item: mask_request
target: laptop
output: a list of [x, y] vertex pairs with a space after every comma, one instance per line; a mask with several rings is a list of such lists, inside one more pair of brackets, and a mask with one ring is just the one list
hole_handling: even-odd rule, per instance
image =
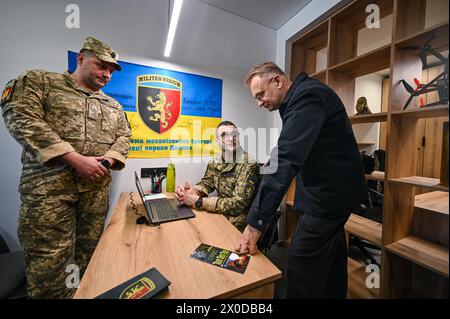
[[173, 198], [167, 198], [165, 194], [153, 194], [145, 195], [139, 177], [135, 171], [135, 183], [145, 208], [147, 213], [147, 217], [152, 224], [157, 224], [167, 222], [195, 217], [194, 213], [188, 206], [184, 205], [180, 205], [177, 199]]

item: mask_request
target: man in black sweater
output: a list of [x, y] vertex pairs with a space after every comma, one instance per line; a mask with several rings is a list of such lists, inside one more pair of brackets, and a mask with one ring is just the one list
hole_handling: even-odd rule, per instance
[[301, 214], [297, 228], [288, 252], [287, 279], [287, 298], [345, 298], [347, 290], [347, 251], [344, 227], [352, 209], [362, 203], [367, 195], [365, 179], [357, 145], [344, 105], [334, 91], [320, 81], [309, 78], [307, 74], [301, 73], [292, 83], [277, 65], [271, 62], [254, 65], [248, 74], [246, 82], [259, 107], [263, 107], [271, 112], [279, 109], [283, 124], [278, 142], [276, 158], [271, 158], [271, 163], [277, 163], [278, 167], [275, 173], [263, 176], [258, 193], [247, 217], [247, 225], [236, 247], [237, 252], [255, 254], [256, 244], [262, 232], [272, 220], [278, 207], [292, 180], [296, 175], [296, 188], [294, 206]]

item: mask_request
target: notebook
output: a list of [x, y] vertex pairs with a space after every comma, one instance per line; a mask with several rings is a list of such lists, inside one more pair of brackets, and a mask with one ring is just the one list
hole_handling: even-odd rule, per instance
[[134, 277], [96, 297], [95, 299], [148, 299], [153, 297], [162, 291], [168, 288], [171, 283], [155, 268], [152, 268], [147, 271], [139, 275]]

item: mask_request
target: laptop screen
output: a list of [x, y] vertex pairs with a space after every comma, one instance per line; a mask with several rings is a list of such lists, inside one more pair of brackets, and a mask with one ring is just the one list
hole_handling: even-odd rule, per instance
[[134, 172], [135, 174], [135, 183], [137, 187], [141, 197], [142, 201], [144, 201], [144, 195], [145, 195], [141, 184], [137, 174], [138, 173]]

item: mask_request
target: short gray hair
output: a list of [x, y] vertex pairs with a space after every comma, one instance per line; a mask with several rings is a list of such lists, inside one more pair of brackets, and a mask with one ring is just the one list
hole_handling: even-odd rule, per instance
[[246, 86], [249, 86], [251, 81], [252, 80], [254, 76], [259, 76], [261, 77], [267, 74], [272, 74], [274, 73], [278, 75], [282, 75], [285, 76], [285, 74], [275, 63], [268, 61], [269, 62], [265, 62], [258, 64], [254, 65], [250, 70], [247, 75], [245, 81]]

